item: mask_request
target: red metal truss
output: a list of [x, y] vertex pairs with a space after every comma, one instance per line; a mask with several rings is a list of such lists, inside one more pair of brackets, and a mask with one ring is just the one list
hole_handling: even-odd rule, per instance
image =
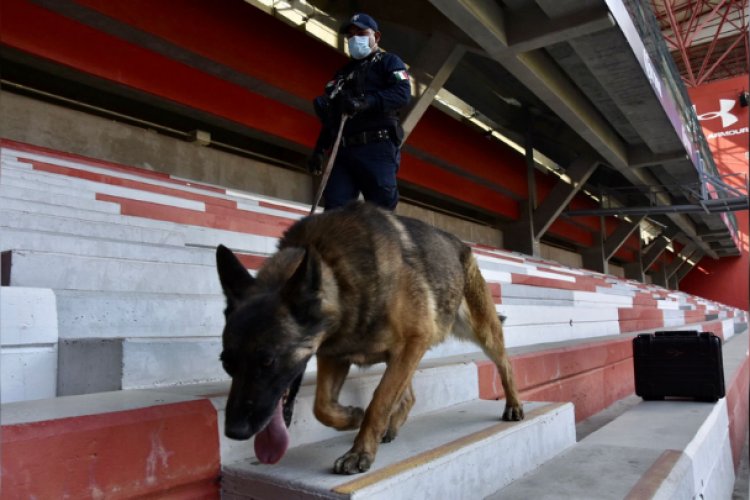
[[711, 81], [750, 73], [750, 48], [748, 44], [748, 0], [650, 0], [665, 39], [685, 83], [690, 88]]

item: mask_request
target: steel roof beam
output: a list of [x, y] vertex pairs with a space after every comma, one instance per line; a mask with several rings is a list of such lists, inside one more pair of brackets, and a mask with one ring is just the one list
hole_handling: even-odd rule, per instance
[[604, 240], [604, 258], [609, 261], [622, 246], [633, 233], [633, 232], [639, 228], [640, 222], [644, 217], [640, 216], [637, 220], [631, 223], [622, 220], [613, 233]]
[[616, 23], [606, 8], [591, 8], [554, 19], [541, 19], [537, 11], [525, 13], [514, 13], [506, 24], [508, 29], [507, 35], [508, 47], [512, 53], [520, 53], [538, 49], [610, 28]]
[[642, 268], [644, 272], [646, 271], [654, 265], [660, 256], [671, 242], [671, 241], [677, 237], [679, 233], [673, 230], [667, 230], [660, 236], [655, 239], [648, 248], [644, 248], [642, 252]]
[[[618, 170], [633, 184], [661, 184], [652, 175], [641, 170], [628, 168], [628, 146], [583, 93], [560, 69], [542, 49], [515, 54], [509, 44], [508, 26], [514, 21], [512, 15], [506, 14], [497, 2], [489, 0], [430, 0], [431, 4], [476, 42], [489, 56], [501, 64], [579, 134], [605, 161]], [[694, 223], [682, 214], [669, 214], [670, 219], [691, 238], [697, 238]], [[670, 205], [673, 201], [662, 193], [658, 198], [659, 205]], [[718, 257], [705, 243], [698, 241], [702, 248], [713, 257]]]
[[698, 249], [691, 257], [692, 263], [688, 261], [685, 265], [681, 266], [676, 272], [672, 279], [673, 279], [675, 284], [675, 288], [678, 288], [679, 284], [686, 275], [699, 263], [703, 256], [703, 252]]

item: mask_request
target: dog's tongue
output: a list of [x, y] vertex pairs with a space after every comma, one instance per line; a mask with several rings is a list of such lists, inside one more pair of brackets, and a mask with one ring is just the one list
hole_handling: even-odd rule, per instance
[[256, 434], [254, 441], [255, 454], [261, 463], [268, 464], [273, 464], [279, 461], [283, 456], [288, 448], [289, 440], [289, 435], [283, 419], [282, 405], [282, 401], [280, 400], [275, 410], [271, 420], [263, 430]]

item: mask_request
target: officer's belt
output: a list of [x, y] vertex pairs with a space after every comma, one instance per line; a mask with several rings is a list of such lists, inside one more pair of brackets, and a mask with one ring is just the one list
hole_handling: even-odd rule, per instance
[[341, 142], [341, 146], [344, 147], [380, 142], [390, 140], [391, 135], [388, 129], [381, 129], [383, 130], [361, 132], [342, 138]]

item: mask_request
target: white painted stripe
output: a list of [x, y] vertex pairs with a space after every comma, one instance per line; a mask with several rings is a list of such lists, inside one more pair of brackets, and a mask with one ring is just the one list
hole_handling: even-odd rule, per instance
[[[169, 177], [189, 185], [178, 184], [130, 173], [113, 170], [105, 166], [98, 167], [33, 153], [17, 152], [23, 157], [84, 171], [102, 174], [117, 178], [136, 181], [150, 185], [196, 194], [219, 200], [231, 200], [243, 205], [241, 209], [258, 213], [262, 213], [296, 220], [304, 216], [295, 212], [259, 206], [260, 201], [276, 204], [282, 207], [286, 206], [292, 209], [309, 211], [310, 206], [278, 199], [256, 195], [235, 190], [223, 190], [227, 194], [206, 190], [199, 186], [204, 185], [224, 189], [219, 186], [215, 186], [205, 183], [201, 183], [197, 186], [190, 185], [191, 181], [173, 176]], [[28, 168], [31, 164], [22, 162], [17, 158], [10, 156], [11, 160], [23, 164], [24, 168]], [[245, 202], [237, 200], [238, 197]]]
[[576, 329], [562, 325], [553, 327], [549, 325], [524, 325], [504, 327], [505, 346], [509, 348], [553, 342], [587, 339], [620, 334], [619, 321], [604, 321], [579, 325]]
[[[205, 203], [167, 195], [136, 189], [117, 186], [101, 182], [89, 180], [73, 176], [65, 176], [69, 179], [91, 191], [114, 196], [119, 196], [135, 200], [199, 211], [205, 211]], [[71, 162], [29, 153], [26, 157], [75, 169], [105, 174], [120, 178], [135, 180], [149, 184], [167, 187], [175, 187], [166, 183], [157, 183], [148, 181], [141, 177], [100, 168], [84, 166]]]
[[573, 298], [576, 305], [597, 304], [613, 304], [622, 307], [632, 307], [633, 302], [633, 298], [630, 296], [597, 292], [573, 291]]
[[577, 279], [574, 277], [561, 274], [553, 273], [545, 271], [541, 271], [537, 269], [529, 269], [528, 275], [533, 276], [552, 279], [574, 283]]
[[677, 327], [681, 327], [685, 325], [685, 318], [684, 311], [678, 310], [670, 311], [673, 314], [665, 315], [664, 318], [664, 327], [667, 328]]
[[[265, 196], [258, 194], [240, 191], [232, 189], [226, 189], [227, 195], [253, 201], [257, 203], [264, 202], [270, 203], [296, 210], [302, 210], [308, 213], [312, 205], [302, 203], [298, 203], [286, 200]], [[318, 208], [317, 212], [321, 212], [323, 208]]]
[[243, 201], [237, 201], [237, 209], [250, 212], [264, 214], [294, 220], [298, 220], [306, 216], [298, 213], [284, 211], [272, 208], [260, 206], [251, 202]]
[[480, 271], [485, 280], [490, 282], [509, 283], [511, 282], [511, 274], [506, 272], [488, 270], [484, 270], [480, 269]]
[[619, 321], [618, 307], [602, 307], [591, 308], [569, 307], [544, 308], [537, 306], [533, 306], [501, 304], [496, 306], [497, 310], [507, 317], [504, 325], [509, 326], [560, 324], [577, 327], [582, 323], [614, 321]]
[[122, 197], [135, 200], [153, 203], [187, 209], [205, 212], [205, 203], [188, 199], [136, 189], [128, 188], [90, 181], [82, 179], [78, 181], [99, 193]]

